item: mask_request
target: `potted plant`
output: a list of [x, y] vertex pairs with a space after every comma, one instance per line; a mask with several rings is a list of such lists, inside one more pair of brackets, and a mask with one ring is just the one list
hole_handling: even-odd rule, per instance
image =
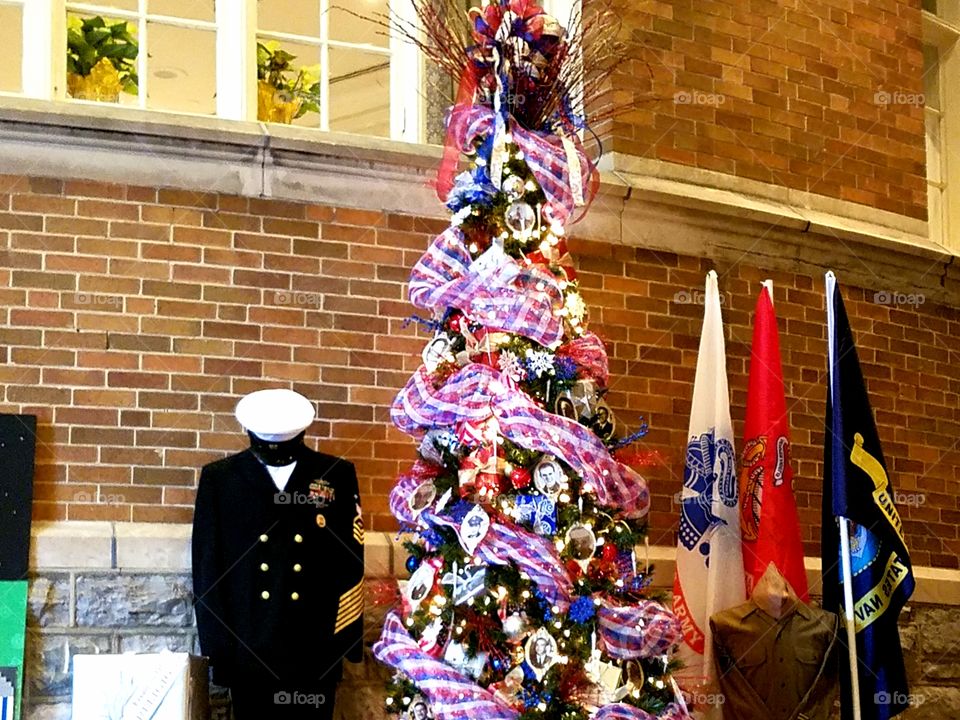
[[266, 122], [278, 122], [287, 124], [309, 112], [319, 112], [320, 92], [319, 64], [301, 67], [298, 71], [293, 68], [292, 62], [297, 57], [281, 49], [278, 42], [270, 41], [265, 43], [257, 42], [258, 120]]
[[85, 18], [71, 15], [68, 20], [67, 37], [67, 84], [69, 95], [74, 98], [111, 102], [117, 102], [121, 91], [136, 94], [138, 90], [138, 79], [136, 65], [139, 49], [138, 43], [127, 22], [106, 20], [100, 16]]

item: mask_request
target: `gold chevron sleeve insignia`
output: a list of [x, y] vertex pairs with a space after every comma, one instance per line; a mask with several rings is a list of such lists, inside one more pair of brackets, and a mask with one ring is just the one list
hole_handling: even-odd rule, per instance
[[358, 544], [363, 545], [365, 537], [362, 517], [359, 506], [358, 506], [356, 515], [353, 521], [352, 530], [354, 539]]
[[358, 584], [343, 594], [340, 599], [337, 618], [335, 626], [334, 634], [338, 633], [360, 618], [362, 616], [364, 607], [364, 594], [363, 579]]

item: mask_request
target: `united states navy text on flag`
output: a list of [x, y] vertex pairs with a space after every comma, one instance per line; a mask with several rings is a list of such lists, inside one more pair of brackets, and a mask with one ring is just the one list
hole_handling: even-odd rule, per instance
[[[840, 554], [839, 517], [850, 520], [852, 584], [862, 720], [888, 720], [908, 707], [908, 689], [897, 623], [900, 612], [914, 590], [914, 582], [909, 555], [904, 541], [900, 517], [894, 503], [894, 489], [888, 475], [843, 300], [832, 276], [828, 273], [827, 290], [828, 326], [830, 349], [824, 461], [823, 525], [822, 530], [824, 608], [843, 613], [843, 593]], [[852, 693], [850, 668], [843, 662], [841, 669], [842, 719], [852, 718]]]

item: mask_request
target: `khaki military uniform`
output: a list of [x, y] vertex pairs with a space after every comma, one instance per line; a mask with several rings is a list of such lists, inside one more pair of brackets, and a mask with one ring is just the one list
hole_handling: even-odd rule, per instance
[[719, 685], [724, 697], [723, 720], [828, 720], [838, 687], [839, 615], [798, 602], [787, 609], [779, 619], [772, 617], [751, 601], [710, 617]]

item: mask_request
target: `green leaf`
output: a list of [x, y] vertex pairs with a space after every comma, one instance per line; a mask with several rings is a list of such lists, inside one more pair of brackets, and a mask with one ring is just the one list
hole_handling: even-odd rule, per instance
[[70, 30], [67, 36], [68, 46], [72, 48], [78, 48], [83, 46], [87, 44], [83, 36], [78, 32]]
[[110, 31], [105, 29], [96, 29], [86, 33], [86, 40], [90, 45], [99, 46], [106, 39], [111, 37]]
[[77, 69], [77, 65], [74, 57], [68, 54], [67, 59], [67, 72], [70, 73], [77, 74], [78, 70]]
[[99, 60], [99, 56], [95, 48], [88, 46], [86, 46], [80, 49], [79, 54], [81, 63], [91, 67]]
[[103, 18], [99, 16], [88, 18], [83, 19], [83, 26], [84, 30], [89, 30], [98, 28], [102, 28], [105, 26], [105, 22]]
[[122, 45], [111, 45], [99, 48], [101, 56], [113, 59], [124, 59], [128, 46]]

